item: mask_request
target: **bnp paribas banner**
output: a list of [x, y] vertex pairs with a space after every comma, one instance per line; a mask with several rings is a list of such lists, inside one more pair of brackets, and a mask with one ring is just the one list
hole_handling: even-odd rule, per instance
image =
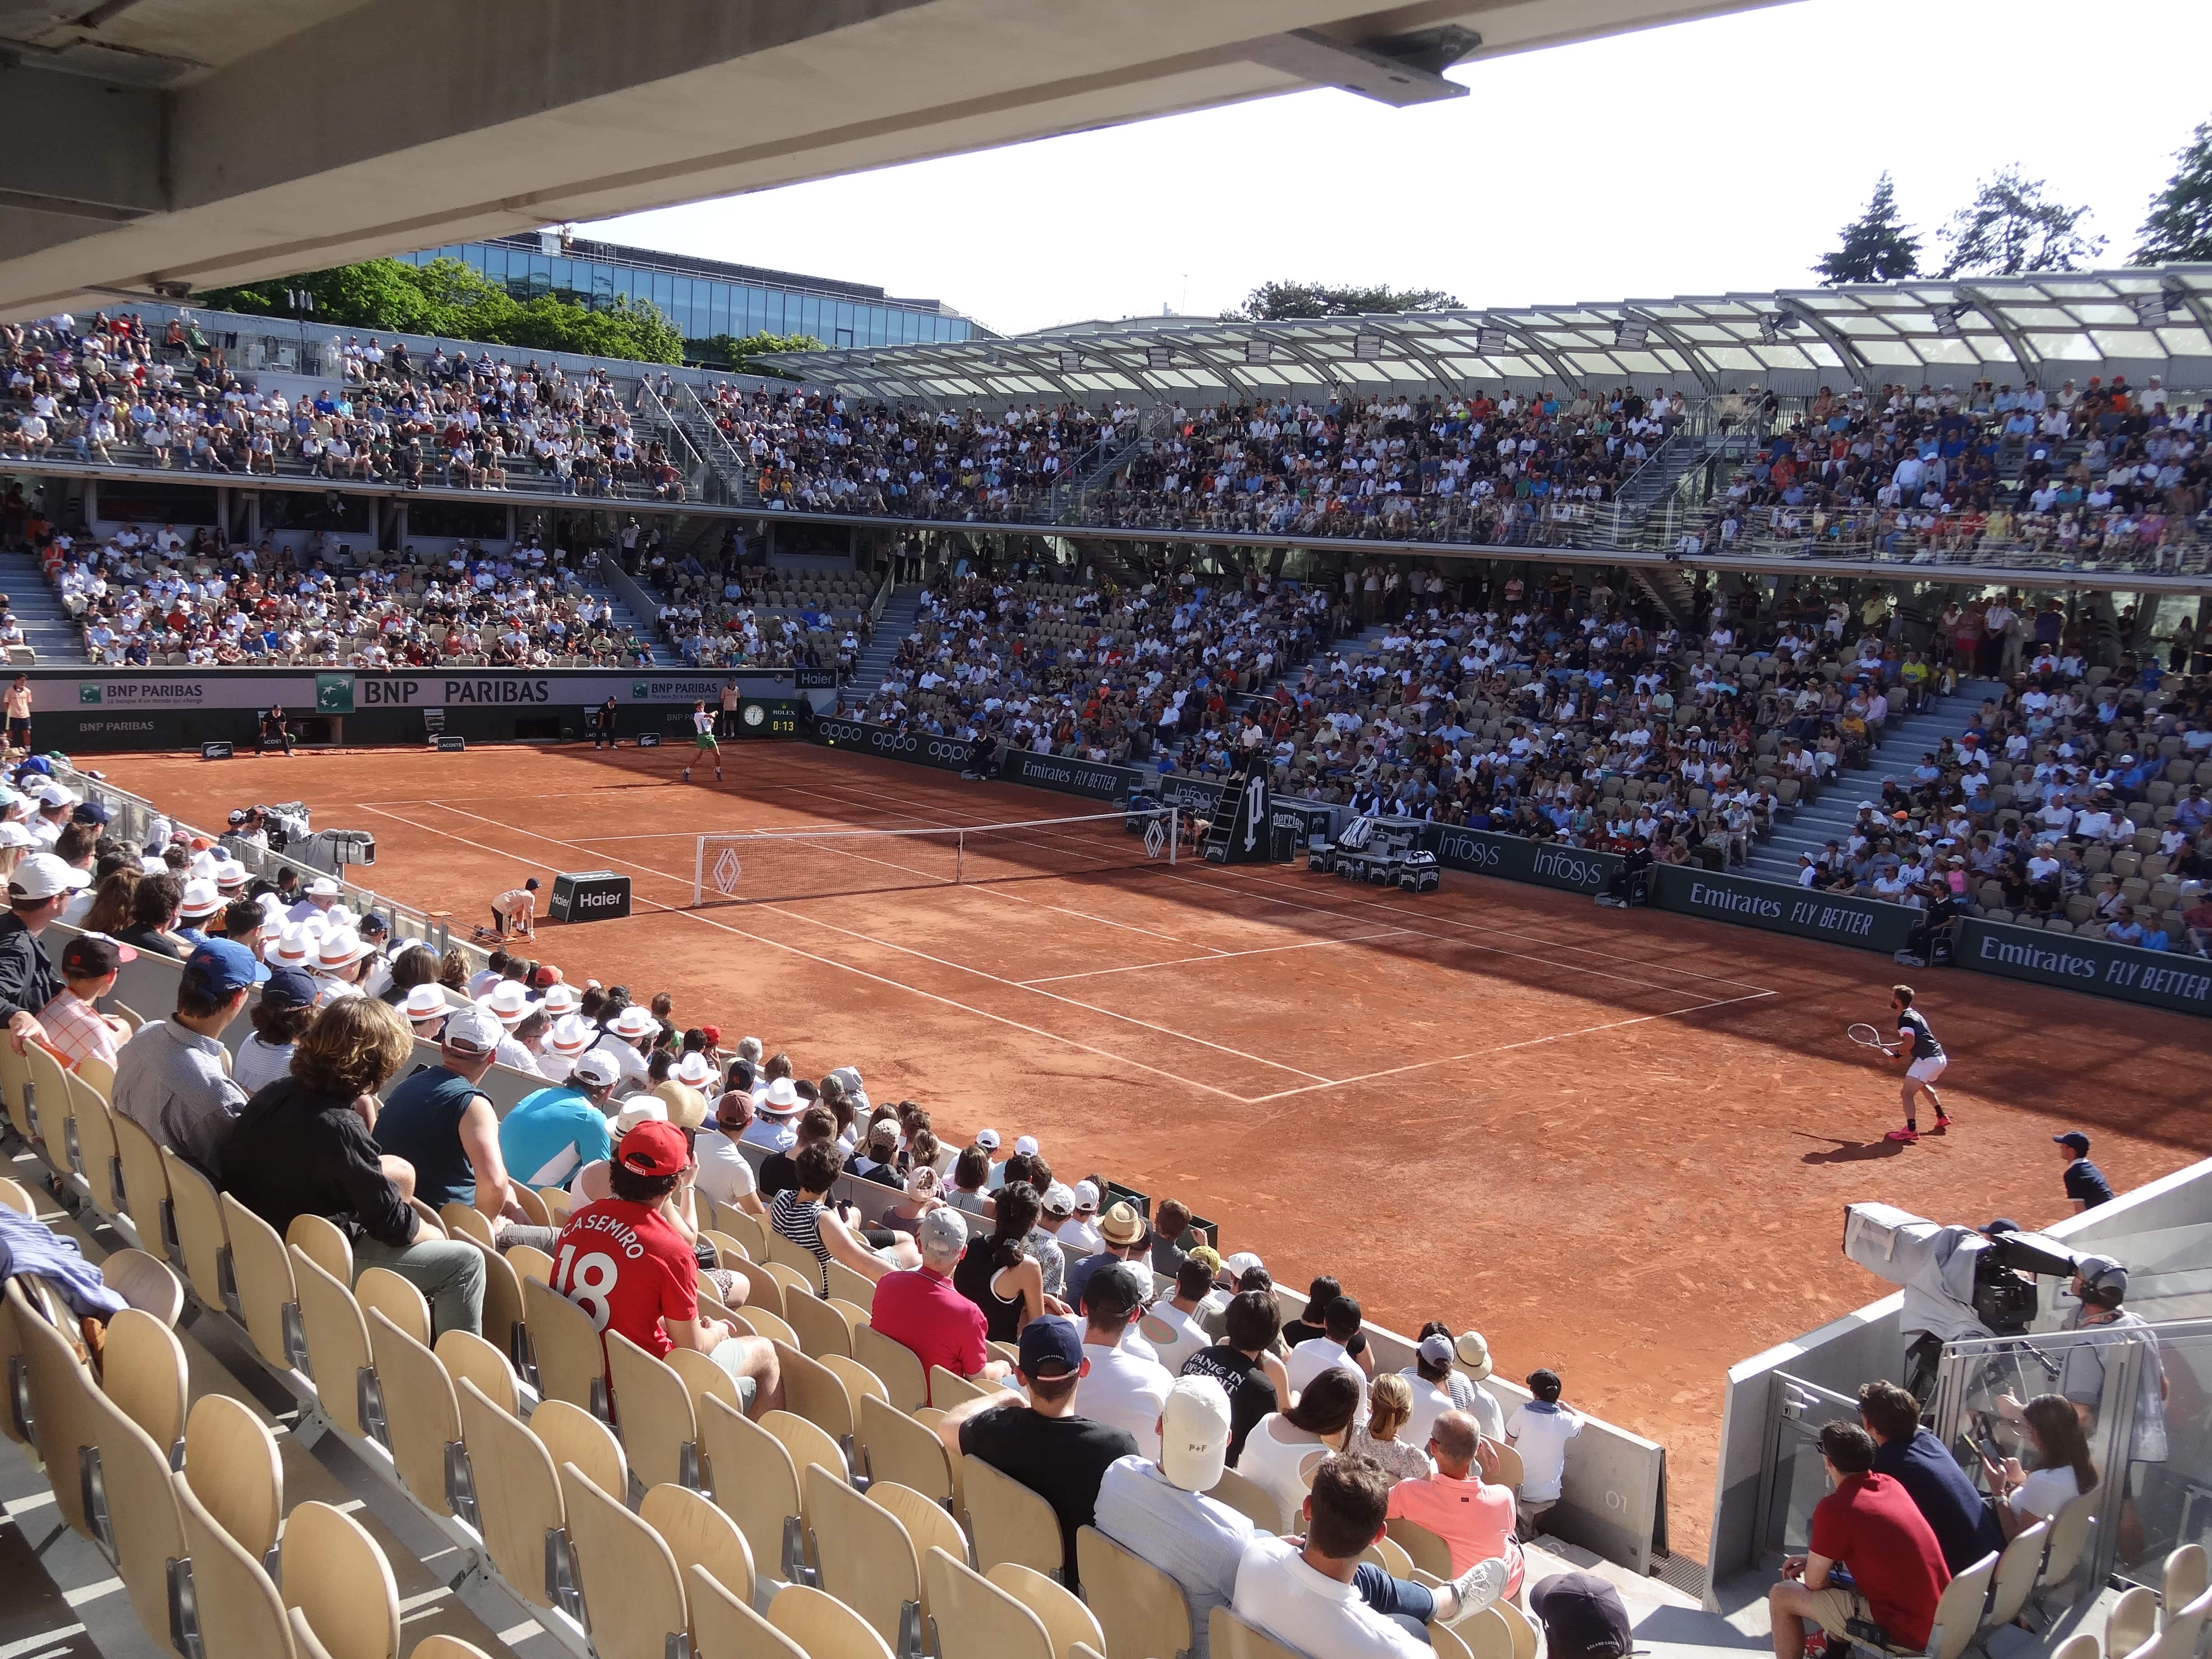
[[[670, 674], [640, 672], [629, 676], [506, 673], [460, 670], [452, 672], [351, 675], [354, 704], [360, 708], [600, 706], [611, 695], [619, 704], [690, 703], [702, 701], [714, 708], [732, 677], [705, 674]], [[734, 677], [741, 698], [757, 699], [790, 696], [793, 681], [787, 676], [744, 675]]]
[[[200, 675], [170, 673], [138, 675], [121, 674], [76, 678], [72, 683], [75, 707], [82, 710], [146, 710], [257, 709], [278, 704], [303, 712], [319, 707], [317, 675]], [[34, 707], [52, 710], [64, 701], [52, 679], [34, 685]], [[331, 677], [350, 683], [351, 676]]]

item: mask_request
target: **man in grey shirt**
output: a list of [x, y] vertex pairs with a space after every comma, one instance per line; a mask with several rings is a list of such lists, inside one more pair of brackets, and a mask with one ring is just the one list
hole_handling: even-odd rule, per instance
[[270, 971], [240, 945], [220, 938], [201, 943], [186, 961], [179, 983], [176, 1009], [171, 1018], [146, 1024], [124, 1046], [118, 1057], [112, 1100], [113, 1108], [213, 1177], [222, 1166], [223, 1148], [247, 1097], [223, 1066], [222, 1034], [243, 1011], [252, 988], [267, 979]]

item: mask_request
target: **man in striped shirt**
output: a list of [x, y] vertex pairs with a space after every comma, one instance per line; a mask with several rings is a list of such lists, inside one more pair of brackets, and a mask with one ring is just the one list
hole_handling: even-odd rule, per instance
[[131, 1027], [121, 1018], [102, 1013], [93, 1005], [113, 988], [119, 966], [136, 958], [137, 951], [101, 933], [84, 933], [71, 940], [62, 954], [59, 969], [66, 988], [40, 1012], [47, 1045], [73, 1071], [88, 1058], [113, 1067], [119, 1046], [131, 1036]]

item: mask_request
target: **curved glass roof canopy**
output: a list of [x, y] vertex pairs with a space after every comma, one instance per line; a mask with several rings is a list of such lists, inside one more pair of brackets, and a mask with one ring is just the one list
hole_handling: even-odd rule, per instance
[[2058, 381], [2121, 373], [2137, 382], [2155, 374], [2173, 387], [2212, 386], [2212, 265], [2187, 265], [1613, 302], [1265, 323], [1166, 318], [1073, 325], [1016, 337], [896, 348], [781, 355], [764, 360], [809, 384], [860, 396], [954, 407], [1060, 401], [1206, 402], [1260, 395], [1308, 396], [1334, 387], [1353, 393], [1664, 384], [1693, 396], [1759, 386], [1792, 394], [1850, 384]]

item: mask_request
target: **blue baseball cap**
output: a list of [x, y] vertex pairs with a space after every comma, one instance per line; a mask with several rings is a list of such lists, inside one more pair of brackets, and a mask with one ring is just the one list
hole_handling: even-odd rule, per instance
[[206, 994], [222, 997], [270, 980], [271, 971], [243, 946], [226, 939], [210, 939], [199, 945], [185, 962], [185, 976]]
[[1022, 1328], [1018, 1346], [1018, 1366], [1024, 1376], [1038, 1380], [1050, 1380], [1076, 1375], [1084, 1363], [1082, 1334], [1072, 1322], [1049, 1315], [1032, 1321]]
[[318, 994], [318, 988], [313, 979], [302, 969], [291, 967], [281, 967], [267, 970], [262, 1000], [281, 1007], [313, 1007]]

